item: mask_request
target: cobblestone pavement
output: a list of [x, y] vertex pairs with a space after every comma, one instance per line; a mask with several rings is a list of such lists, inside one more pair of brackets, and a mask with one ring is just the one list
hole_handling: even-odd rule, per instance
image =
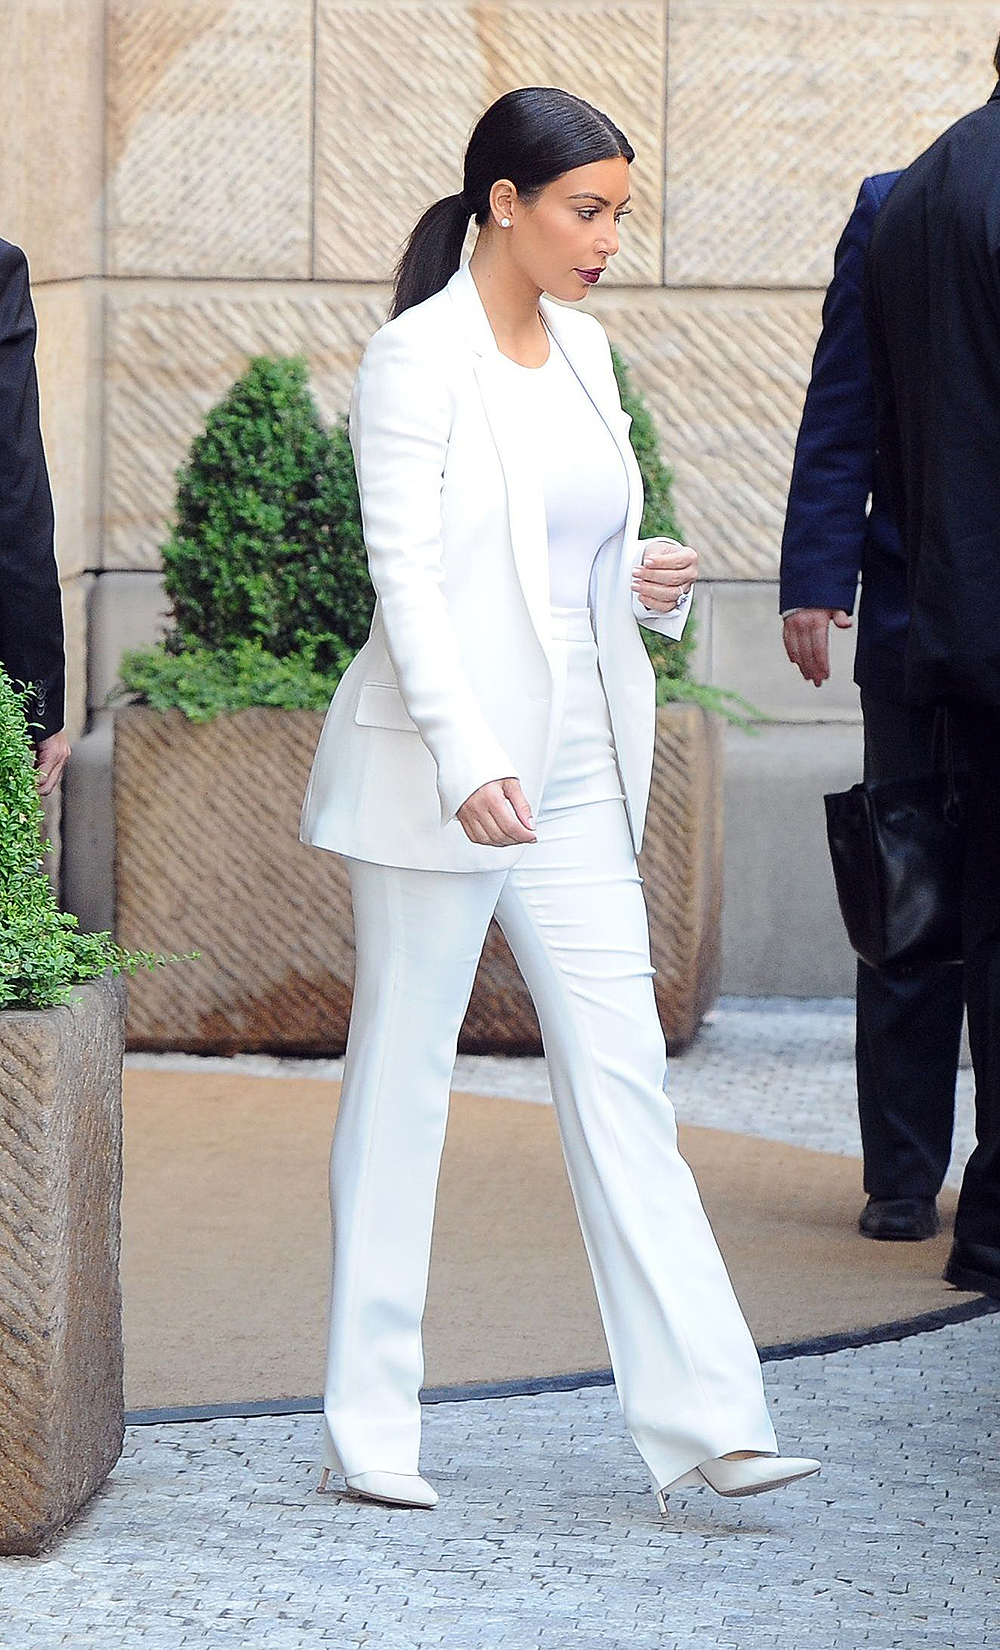
[[[337, 1493], [317, 1496], [316, 1415], [129, 1427], [124, 1456], [100, 1494], [48, 1553], [37, 1559], [0, 1559], [0, 1650], [54, 1650], [58, 1646], [297, 1650], [320, 1645], [346, 1650], [826, 1650], [973, 1650], [996, 1642], [1000, 1314], [883, 1345], [766, 1365], [766, 1383], [782, 1446], [821, 1457], [822, 1477], [772, 1495], [728, 1502], [705, 1489], [677, 1494], [663, 1520], [611, 1387], [425, 1406], [421, 1467], [442, 1495], [431, 1511], [385, 1508]], [[682, 1118], [850, 1154], [858, 1152], [850, 1004], [747, 1004], [721, 1003], [690, 1052], [672, 1061], [671, 1090]], [[549, 1093], [540, 1061], [462, 1060], [455, 1086], [543, 1102]], [[223, 1068], [339, 1075], [339, 1062], [215, 1061]], [[955, 1167], [959, 1171], [970, 1146], [970, 1081], [961, 1073]], [[128, 1057], [130, 1065], [187, 1063], [183, 1057]]]
[[774, 1494], [730, 1502], [705, 1489], [675, 1495], [663, 1520], [611, 1388], [425, 1406], [421, 1465], [442, 1496], [434, 1510], [393, 1509], [315, 1490], [316, 1416], [132, 1427], [123, 1458], [105, 1488], [47, 1557], [0, 1561], [0, 1642], [9, 1647], [230, 1647], [298, 1650], [317, 1645], [392, 1650], [778, 1650], [970, 1650], [996, 1642], [998, 1468], [995, 1453], [1000, 1317], [988, 1317], [896, 1343], [766, 1366], [767, 1384], [781, 1443], [815, 1452], [824, 1462], [822, 1477]]

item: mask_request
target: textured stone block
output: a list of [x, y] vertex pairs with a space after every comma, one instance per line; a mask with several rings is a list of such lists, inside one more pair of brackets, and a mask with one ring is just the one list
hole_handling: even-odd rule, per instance
[[100, 273], [103, 121], [103, 0], [5, 0], [0, 12], [0, 61], [5, 66], [3, 120], [0, 129], [0, 230], [5, 238], [25, 247], [33, 280], [37, 283]]
[[860, 721], [859, 692], [852, 679], [857, 630], [830, 629], [831, 676], [819, 689], [804, 679], [786, 657], [778, 608], [778, 584], [743, 581], [717, 584], [713, 589], [710, 681], [737, 692], [770, 717], [785, 722]]
[[120, 662], [124, 651], [154, 645], [170, 625], [171, 604], [164, 592], [162, 575], [155, 572], [104, 572], [96, 580], [90, 604], [88, 676], [88, 703], [92, 709], [104, 709], [109, 692], [117, 685]]
[[820, 295], [812, 293], [688, 293], [663, 291], [639, 294], [602, 294], [598, 310], [610, 337], [633, 370], [634, 381], [648, 399], [661, 439], [661, 451], [675, 474], [675, 502], [686, 539], [700, 552], [702, 576], [713, 579], [775, 579], [796, 435], [820, 324]]
[[541, 0], [537, 4], [391, 3], [385, 6], [319, 0], [317, 37], [316, 274], [340, 279], [387, 280], [409, 233], [428, 204], [461, 188], [463, 156], [472, 128], [485, 109], [504, 92], [526, 85], [558, 85], [594, 103], [619, 126], [637, 153], [630, 171], [634, 213], [624, 220], [612, 281], [659, 281], [661, 274], [662, 168], [665, 83], [665, 7], [647, 0], [626, 7], [611, 0]]
[[110, 0], [108, 8], [107, 180], [109, 272], [115, 274], [308, 277], [310, 271], [310, 187], [312, 104], [312, 5], [309, 0]]
[[130, 706], [115, 716], [114, 782], [116, 935], [142, 937], [142, 946], [180, 952], [201, 950], [200, 959], [129, 978], [129, 1046], [213, 1050], [281, 1048], [312, 1052], [343, 1049], [353, 974], [351, 906], [342, 859], [297, 841], [299, 812], [323, 714], [254, 708], [195, 725], [178, 712], [161, 713]]
[[42, 865], [57, 896], [60, 889], [62, 861], [62, 824], [63, 814], [62, 797], [63, 785], [59, 785], [55, 791], [42, 798], [43, 814], [42, 835], [51, 845], [50, 850], [42, 857]]
[[693, 632], [694, 643], [689, 662], [691, 679], [704, 682], [710, 680], [712, 650], [713, 616], [712, 612], [713, 596], [713, 587], [708, 581], [702, 580], [697, 587], [696, 598], [686, 632]]
[[118, 289], [109, 296], [105, 497], [105, 566], [155, 568], [168, 527], [175, 493], [175, 472], [210, 408], [245, 368], [250, 355], [304, 353], [309, 360], [312, 386], [322, 413], [331, 422], [346, 413], [351, 386], [364, 346], [387, 314], [389, 298], [385, 289], [343, 293], [328, 287], [291, 288], [250, 285], [227, 290], [194, 288], [185, 291]]
[[56, 516], [56, 552], [62, 578], [71, 578], [100, 564], [101, 379], [103, 343], [101, 321], [101, 300], [91, 285], [76, 282], [37, 288], [33, 294], [37, 320], [36, 360], [42, 432]]
[[119, 1458], [124, 1428], [120, 1285], [121, 1094], [123, 993], [119, 981], [101, 980], [76, 989], [74, 1002], [49, 1010], [0, 1010], [0, 1159], [3, 1187], [0, 1203], [0, 1553], [34, 1553], [89, 1499]]
[[[702, 554], [702, 573], [708, 578], [775, 577], [794, 442], [819, 325], [819, 294], [601, 293], [594, 309], [632, 367], [635, 383], [647, 396], [660, 432], [663, 453], [675, 471], [677, 503], [685, 533]], [[114, 291], [109, 300], [105, 566], [156, 568], [174, 497], [174, 473], [207, 412], [255, 353], [306, 353], [319, 408], [328, 421], [344, 415], [360, 354], [387, 312], [389, 296], [385, 287], [359, 293], [324, 287], [287, 291], [263, 285], [229, 291]]]
[[668, 284], [755, 286], [791, 285], [826, 286], [831, 276], [834, 247], [865, 175], [906, 166], [953, 121], [987, 99], [995, 80], [990, 61], [997, 38], [998, 8], [987, 0], [851, 0], [837, 7], [810, 0], [673, 0], [669, 7], [666, 262]]
[[827, 846], [823, 793], [845, 789], [860, 779], [862, 770], [862, 734], [859, 726], [765, 727], [755, 737], [731, 729], [726, 736], [725, 795], [726, 846], [724, 896], [722, 990], [730, 995], [810, 997], [853, 996], [856, 967], [840, 915]]
[[61, 883], [63, 908], [77, 915], [82, 930], [89, 932], [111, 930], [114, 926], [114, 822], [112, 789], [113, 717], [107, 712], [102, 722], [77, 741], [65, 773], [61, 830]]
[[[345, 1046], [353, 979], [353, 928], [348, 884], [342, 858], [297, 842], [299, 809], [323, 716], [315, 713], [251, 709], [196, 726], [180, 715], [131, 706], [116, 716], [114, 771], [116, 933], [122, 944], [182, 952], [198, 948], [201, 959], [129, 979], [129, 1046], [227, 1052], [258, 1049], [339, 1053]], [[716, 992], [720, 957], [721, 865], [721, 764], [718, 729], [696, 706], [660, 709], [647, 839], [641, 862], [650, 917], [658, 1005], [667, 1035], [677, 1048], [689, 1041]], [[539, 1051], [535, 1012], [501, 934], [491, 929], [459, 1046], [468, 1051]]]
[[66, 660], [66, 704], [65, 723], [68, 736], [71, 741], [81, 733], [86, 721], [88, 604], [94, 580], [94, 575], [82, 575], [63, 583], [62, 598]]

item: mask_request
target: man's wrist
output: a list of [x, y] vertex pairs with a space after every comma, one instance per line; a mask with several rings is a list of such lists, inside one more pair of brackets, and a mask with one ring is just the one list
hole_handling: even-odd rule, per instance
[[822, 603], [810, 604], [803, 604], [786, 608], [780, 609], [780, 618], [784, 620], [802, 611], [821, 612], [830, 615], [836, 612], [844, 612], [851, 616], [853, 604], [835, 602], [831, 604]]

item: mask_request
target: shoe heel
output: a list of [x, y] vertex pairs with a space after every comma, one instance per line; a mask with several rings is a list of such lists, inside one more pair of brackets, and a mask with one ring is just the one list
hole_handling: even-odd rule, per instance
[[322, 1471], [317, 1493], [325, 1494], [331, 1471], [340, 1470], [340, 1464], [335, 1450], [325, 1414], [322, 1418], [321, 1435], [321, 1459]]
[[667, 1512], [667, 1503], [666, 1498], [668, 1494], [680, 1489], [690, 1487], [695, 1487], [705, 1482], [704, 1477], [699, 1468], [695, 1467], [688, 1472], [657, 1491], [657, 1500], [661, 1513], [665, 1516]]

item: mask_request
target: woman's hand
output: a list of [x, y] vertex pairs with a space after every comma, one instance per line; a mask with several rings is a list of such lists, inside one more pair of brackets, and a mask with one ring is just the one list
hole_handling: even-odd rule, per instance
[[476, 844], [503, 847], [537, 841], [532, 815], [518, 779], [514, 777], [508, 777], [482, 785], [458, 808], [457, 817], [470, 840]]
[[681, 597], [691, 588], [697, 577], [698, 552], [672, 539], [656, 538], [645, 541], [642, 563], [634, 568], [632, 578], [632, 589], [644, 606], [661, 613], [669, 613], [676, 608]]

